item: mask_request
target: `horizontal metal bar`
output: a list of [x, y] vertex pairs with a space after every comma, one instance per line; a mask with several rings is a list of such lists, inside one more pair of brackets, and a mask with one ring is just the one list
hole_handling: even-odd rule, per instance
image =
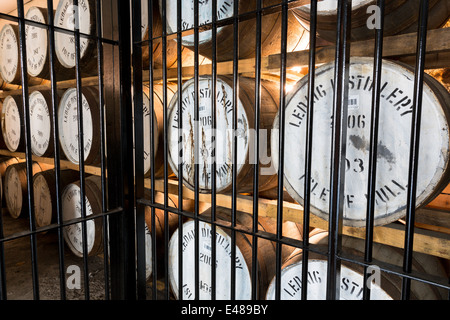
[[402, 267], [374, 259], [369, 263], [364, 262], [364, 257], [351, 254], [345, 252], [338, 255], [338, 259], [364, 267], [375, 266], [379, 267], [380, 271], [381, 271], [404, 278], [417, 281], [431, 285], [450, 290], [450, 285], [447, 278], [444, 278], [424, 273], [414, 270], [408, 273], [404, 272]]
[[11, 235], [6, 236], [0, 239], [0, 244], [5, 242], [14, 240], [35, 234], [48, 231], [55, 229], [62, 228], [74, 224], [98, 218], [115, 214], [119, 214], [123, 212], [123, 209], [120, 207], [113, 209], [106, 212], [94, 214], [86, 216], [86, 218], [81, 218], [83, 217], [67, 220], [60, 224], [56, 223], [53, 223], [47, 226], [43, 227], [37, 228], [33, 231], [28, 231], [18, 232]]
[[[63, 33], [71, 35], [75, 35], [75, 31], [55, 26], [50, 26], [52, 25], [29, 20], [24, 18], [25, 24], [39, 27], [44, 28], [52, 27], [56, 32]], [[119, 41], [104, 38], [100, 38], [96, 35], [92, 34], [86, 34], [79, 31], [80, 38], [85, 38], [97, 41], [99, 40], [104, 43], [117, 46], [119, 45]], [[18, 22], [22, 20], [18, 17], [3, 13], [0, 12], [0, 19], [3, 19], [18, 23]]]

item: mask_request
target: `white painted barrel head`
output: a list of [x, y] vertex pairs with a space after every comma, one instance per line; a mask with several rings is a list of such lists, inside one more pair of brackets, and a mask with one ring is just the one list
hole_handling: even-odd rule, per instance
[[47, 101], [40, 91], [33, 91], [29, 96], [30, 123], [31, 135], [31, 147], [33, 154], [39, 156], [43, 156], [47, 150], [49, 146], [51, 137], [51, 128], [52, 130], [51, 118], [49, 109], [52, 106], [48, 106]]
[[[79, 164], [78, 131], [78, 118], [77, 95], [77, 90], [74, 88], [70, 88], [64, 92], [59, 104], [58, 111], [59, 140], [62, 149], [68, 160], [75, 164]], [[82, 93], [83, 123], [84, 160], [86, 160], [91, 150], [93, 138], [93, 125], [91, 109], [85, 96]]]
[[[383, 225], [397, 220], [405, 215], [407, 195], [414, 80], [414, 75], [411, 71], [396, 63], [384, 60], [381, 76], [381, 100], [380, 105], [377, 168], [377, 178], [375, 194], [375, 225]], [[364, 227], [366, 223], [370, 134], [373, 75], [373, 58], [352, 58], [350, 67], [348, 119], [344, 122], [347, 127], [346, 166], [344, 200], [344, 226]], [[449, 157], [449, 126], [446, 114], [448, 107], [425, 81], [423, 92], [423, 100], [416, 203], [418, 207], [426, 202], [447, 178]], [[329, 215], [330, 175], [333, 100], [334, 62], [319, 67], [316, 71], [314, 94], [314, 113], [311, 182], [311, 212], [327, 221]], [[284, 185], [291, 196], [303, 206], [305, 166], [306, 120], [308, 85], [306, 77], [299, 81], [288, 96], [285, 111], [285, 124]], [[272, 132], [272, 155], [276, 166], [278, 166], [278, 127], [279, 121], [277, 115]]]
[[[173, 171], [183, 182], [189, 188], [194, 189], [195, 163], [199, 163], [199, 190], [203, 193], [211, 192], [211, 181], [213, 154], [213, 148], [212, 137], [214, 133], [212, 127], [212, 86], [212, 77], [204, 76], [199, 78], [199, 106], [198, 139], [195, 139], [195, 122], [194, 79], [187, 81], [182, 88], [182, 129], [183, 139], [182, 143], [183, 157], [183, 171], [181, 175], [178, 171], [179, 137], [178, 95], [180, 91], [172, 97], [169, 106], [168, 127], [169, 149], [169, 163]], [[216, 165], [216, 191], [219, 192], [229, 187], [232, 182], [233, 142], [234, 135], [233, 124], [233, 88], [222, 79], [218, 78], [216, 88], [216, 126], [215, 135], [216, 147], [215, 151]], [[249, 127], [248, 118], [242, 102], [238, 99], [237, 116], [238, 120], [237, 127], [237, 174], [241, 169], [247, 160], [249, 149]], [[197, 160], [195, 153], [195, 141], [199, 143]]]
[[[230, 277], [231, 263], [231, 238], [220, 227], [216, 227], [216, 298], [219, 300], [229, 300], [231, 296], [231, 281]], [[191, 220], [183, 224], [182, 247], [183, 289], [183, 300], [193, 300], [195, 297], [195, 288], [196, 284], [194, 267], [195, 263], [195, 222]], [[211, 280], [211, 271], [212, 263], [211, 254], [212, 250], [211, 235], [212, 232], [210, 224], [199, 221], [199, 253], [198, 257], [199, 271], [199, 296], [200, 300], [210, 300], [212, 287]], [[236, 300], [247, 300], [251, 299], [251, 282], [250, 271], [238, 246], [236, 248], [236, 262], [235, 266], [236, 274]], [[172, 236], [169, 245], [169, 280], [172, 291], [177, 299], [179, 299], [179, 262], [178, 258], [179, 250], [178, 244], [179, 240], [179, 229], [177, 229]]]
[[[327, 260], [315, 259], [308, 259], [308, 265], [307, 288], [307, 300], [326, 300], [327, 284]], [[280, 300], [302, 300], [302, 260], [297, 263], [291, 264], [281, 270], [281, 275]], [[340, 300], [362, 300], [363, 296], [363, 283], [364, 279], [363, 274], [345, 265], [342, 265], [339, 285], [340, 291]], [[371, 283], [371, 300], [392, 300], [392, 298], [379, 284]], [[266, 294], [266, 300], [275, 300], [275, 292], [276, 286], [274, 277], [270, 284]]]
[[[91, 22], [91, 17], [93, 8], [90, 8], [88, 0], [78, 0], [78, 7], [74, 6], [73, 0], [61, 0], [58, 5], [55, 14], [54, 22], [56, 27], [74, 31], [76, 24], [76, 20], [80, 21], [78, 25], [80, 33], [85, 34], [90, 34], [92, 29]], [[75, 41], [74, 34], [55, 31], [55, 49], [56, 55], [59, 61], [65, 68], [74, 68], [76, 63]], [[80, 58], [83, 58], [89, 43], [89, 39], [85, 37], [80, 36]], [[76, 19], [76, 14], [78, 14], [79, 19]]]
[[21, 139], [21, 117], [19, 112], [19, 108], [14, 97], [9, 96], [4, 99], [1, 115], [2, 132], [5, 143], [9, 151], [15, 152], [19, 146]]
[[[67, 221], [72, 219], [81, 218], [81, 196], [80, 187], [72, 182], [65, 188], [62, 195], [62, 203], [63, 221]], [[79, 223], [72, 224], [65, 226], [63, 232], [65, 241], [73, 253], [78, 256], [83, 256], [83, 247], [82, 226], [81, 222]], [[95, 240], [95, 224], [94, 220], [90, 219], [86, 221], [87, 245], [88, 253], [92, 250]], [[86, 210], [86, 216], [93, 215], [93, 210], [87, 196], [85, 196]]]
[[34, 207], [36, 222], [36, 226], [39, 227], [50, 225], [52, 221], [53, 211], [53, 207], [52, 203], [57, 199], [52, 199], [50, 189], [44, 175], [40, 174], [35, 175], [33, 180], [34, 200]]
[[[26, 24], [25, 29], [26, 50], [27, 56], [27, 71], [30, 76], [37, 77], [43, 70], [48, 59], [47, 55], [48, 49], [48, 41], [47, 28], [28, 24]], [[37, 7], [33, 6], [26, 13], [25, 19], [45, 24], [46, 20], [41, 10]]]
[[5, 198], [8, 210], [10, 214], [13, 218], [17, 218], [20, 216], [22, 209], [23, 196], [22, 195], [22, 185], [19, 173], [16, 168], [16, 167], [12, 166], [6, 170], [5, 177]]
[[[194, 28], [194, 1], [182, 1], [181, 15], [182, 15], [181, 27], [182, 31]], [[173, 33], [177, 31], [177, 0], [168, 0], [166, 3], [166, 13], [167, 29], [168, 33]], [[212, 1], [198, 1], [198, 24], [201, 26], [212, 22]], [[217, 0], [217, 21], [233, 17], [234, 4], [234, 0]], [[212, 38], [212, 31], [208, 29], [207, 31], [199, 32], [199, 45], [210, 42]], [[185, 46], [194, 46], [194, 35], [187, 35], [182, 38], [182, 44]], [[217, 33], [220, 33], [223, 27], [217, 27]], [[160, 8], [162, 4], [161, 0], [159, 0]]]
[[16, 77], [18, 71], [19, 65], [19, 48], [17, 35], [15, 31], [11, 25], [5, 24], [0, 32], [0, 72], [1, 76], [5, 82], [9, 83], [13, 82]]

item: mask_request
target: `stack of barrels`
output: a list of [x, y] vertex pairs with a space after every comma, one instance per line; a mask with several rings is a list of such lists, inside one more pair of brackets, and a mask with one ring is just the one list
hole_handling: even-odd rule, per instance
[[[253, 193], [255, 180], [261, 193], [277, 188], [280, 151], [284, 160], [283, 185], [288, 195], [299, 204], [304, 205], [306, 129], [308, 112], [313, 112], [312, 135], [313, 140], [310, 197], [311, 213], [325, 220], [329, 219], [331, 144], [333, 123], [334, 63], [330, 62], [315, 69], [314, 110], [308, 107], [308, 76], [301, 79], [286, 96], [284, 105], [280, 106], [280, 95], [285, 93], [278, 82], [263, 80], [259, 89], [254, 78], [239, 76], [238, 89], [230, 76], [218, 75], [215, 84], [210, 74], [188, 80], [180, 87], [165, 83], [143, 88], [144, 132], [144, 175], [149, 176], [152, 155], [155, 178], [164, 176], [164, 159], [168, 161], [169, 169], [187, 188], [204, 193]], [[254, 240], [250, 235], [254, 225], [252, 216], [238, 211], [235, 217], [239, 230], [233, 235], [228, 227], [232, 218], [229, 210], [217, 207], [216, 217], [225, 226], [216, 228], [216, 244], [212, 244], [213, 229], [209, 223], [187, 219], [180, 229], [177, 215], [155, 210], [154, 221], [149, 207], [146, 212], [147, 231], [155, 230], [156, 234], [148, 238], [147, 249], [152, 247], [151, 239], [161, 244], [165, 228], [169, 230], [170, 241], [167, 248], [157, 247], [158, 261], [163, 262], [161, 254], [169, 256], [169, 282], [175, 298], [194, 299], [197, 284], [200, 299], [210, 299], [212, 290], [211, 268], [217, 270], [216, 298], [230, 299], [230, 255], [235, 252], [236, 299], [249, 299], [252, 293], [253, 270], [257, 270], [257, 297], [273, 299], [275, 295], [275, 266], [277, 247], [271, 238]], [[382, 60], [376, 191], [375, 196], [375, 226], [396, 222], [405, 215], [407, 198], [411, 121], [413, 110], [414, 70], [400, 63]], [[100, 122], [99, 90], [93, 86], [80, 89], [72, 88], [58, 92], [55, 99], [49, 90], [32, 91], [29, 96], [31, 151], [37, 157], [52, 157], [57, 139], [66, 159], [75, 164], [99, 164]], [[371, 99], [374, 88], [373, 57], [351, 57], [349, 74], [348, 118], [344, 121], [347, 133], [343, 225], [353, 227], [365, 227], [367, 200], [371, 118]], [[420, 153], [416, 202], [417, 207], [423, 206], [441, 192], [450, 180], [450, 97], [448, 91], [431, 76], [424, 76]], [[239, 41], [234, 38], [233, 25], [222, 23], [216, 30], [216, 61], [231, 61], [238, 52], [238, 59], [255, 58], [256, 36], [260, 31], [261, 55], [266, 56], [281, 53], [282, 14], [278, 12], [262, 15], [262, 30], [256, 30], [254, 18], [239, 21]], [[177, 67], [178, 42], [169, 39], [164, 53], [161, 45], [162, 25], [167, 26], [167, 33], [176, 32], [178, 23], [177, 0], [166, 0], [165, 20], [162, 24], [161, 2], [153, 1], [152, 29], [147, 24], [147, 1], [142, 0], [143, 67]], [[47, 30], [37, 25], [26, 25], [26, 37], [28, 84], [42, 84], [50, 78]], [[1, 111], [1, 147], [13, 152], [25, 151], [23, 97], [11, 95], [3, 100]], [[54, 171], [33, 163], [36, 226], [43, 227], [56, 222]], [[17, 25], [6, 24], [0, 32], [0, 72], [5, 88], [22, 85]], [[79, 29], [82, 34], [96, 35], [95, 0], [78, 0], [79, 9], [74, 11], [72, 0], [60, 0], [54, 15], [55, 26], [74, 31], [74, 12], [79, 13]], [[26, 214], [26, 166], [18, 160], [2, 172], [6, 203], [12, 217], [17, 218]], [[414, 0], [386, 4], [385, 35], [417, 31], [419, 2]], [[302, 251], [283, 244], [281, 248], [282, 269], [281, 290], [283, 299], [298, 298], [301, 290]], [[309, 49], [309, 5], [288, 10], [287, 52]], [[65, 169], [61, 174], [62, 219], [66, 222], [82, 216], [79, 173]], [[76, 58], [74, 35], [56, 31], [54, 68], [60, 81], [75, 76]], [[209, 63], [213, 56], [212, 30], [202, 30], [198, 37], [182, 34], [182, 66], [194, 65], [194, 49], [198, 48], [199, 64]], [[336, 1], [323, 0], [318, 5], [318, 37], [323, 41], [335, 43], [337, 16]], [[322, 299], [325, 292], [326, 260], [323, 256], [310, 255], [308, 263], [308, 297]], [[377, 0], [352, 1], [352, 41], [372, 39], [374, 34], [367, 27], [367, 11]], [[342, 298], [361, 299], [362, 274], [358, 267], [342, 264]], [[102, 212], [100, 177], [86, 177], [85, 194], [86, 216]], [[80, 37], [80, 65], [83, 76], [97, 71], [96, 42], [89, 37]], [[103, 248], [102, 220], [98, 218], [86, 222], [88, 254], [98, 254]], [[430, 1], [429, 28], [438, 28], [446, 22], [450, 14], [448, 1]], [[76, 255], [83, 256], [82, 224], [73, 223], [65, 227], [65, 242]], [[398, 279], [383, 274], [382, 283], [375, 286], [374, 297], [381, 299], [397, 299], [399, 295]], [[375, 243], [375, 258], [394, 265], [401, 265], [402, 252]], [[440, 276], [444, 273], [434, 257], [417, 255], [414, 265], [418, 270]], [[441, 293], [424, 284], [413, 286], [414, 297], [421, 299], [441, 299]], [[234, 16], [234, 1], [219, 1], [217, 5], [217, 21], [223, 22]], [[194, 27], [194, 10], [191, 1], [182, 1], [182, 30]], [[302, 225], [284, 221], [282, 237], [303, 241]], [[211, 1], [199, 1], [199, 26], [211, 23]], [[27, 19], [47, 24], [49, 13], [43, 8], [31, 7], [26, 15]], [[258, 217], [258, 231], [274, 236], [278, 232], [273, 219]], [[346, 237], [342, 246], [359, 254], [364, 251], [360, 241]], [[249, 14], [256, 9], [253, 1], [238, 1], [239, 14]], [[320, 246], [327, 242], [327, 233], [316, 231], [309, 241]], [[147, 277], [152, 273], [152, 250], [147, 250]], [[284, 121], [284, 148], [279, 147], [280, 119]], [[58, 136], [56, 140], [52, 110], [58, 109]], [[193, 265], [199, 264], [200, 283], [196, 284]], [[192, 200], [182, 204], [185, 211], [193, 210]], [[253, 177], [255, 164], [259, 164], [260, 172], [257, 181]], [[199, 213], [207, 219], [212, 212], [204, 207]], [[176, 207], [179, 199], [170, 196], [170, 207]], [[151, 53], [144, 42], [154, 37]], [[277, 5], [280, 1], [264, 1], [265, 6]], [[167, 105], [167, 125], [164, 124], [164, 104]], [[180, 267], [183, 272], [183, 283], [179, 283]], [[212, 258], [212, 247], [216, 249], [216, 262]], [[156, 202], [163, 203], [162, 194], [158, 194]], [[153, 137], [154, 156], [149, 148]], [[280, 107], [284, 108], [284, 117], [280, 117]], [[83, 129], [81, 147], [79, 127]], [[234, 241], [237, 250], [230, 250]], [[195, 243], [200, 246], [196, 256]]]

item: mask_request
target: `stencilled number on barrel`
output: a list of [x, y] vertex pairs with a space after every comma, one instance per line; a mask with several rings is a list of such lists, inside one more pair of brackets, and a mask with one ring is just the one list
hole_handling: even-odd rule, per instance
[[364, 168], [364, 163], [363, 159], [359, 158], [356, 158], [352, 160], [346, 159], [346, 170], [347, 172], [350, 170], [356, 173], [360, 173], [364, 171], [365, 167]]
[[361, 114], [357, 114], [359, 115], [349, 115], [348, 118], [348, 128], [350, 129], [357, 128], [361, 129], [365, 128], [366, 123], [365, 122], [365, 115]]

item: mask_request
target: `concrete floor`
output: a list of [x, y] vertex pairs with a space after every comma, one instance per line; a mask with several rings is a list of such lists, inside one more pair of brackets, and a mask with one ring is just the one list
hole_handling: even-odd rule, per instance
[[[28, 300], [34, 298], [33, 289], [30, 236], [26, 236], [13, 240], [4, 243], [4, 252], [7, 299], [16, 300]], [[36, 235], [37, 253], [37, 260], [39, 291], [39, 298], [43, 300], [56, 300], [60, 299], [60, 277], [58, 251], [58, 236], [56, 230], [44, 233], [40, 233]], [[66, 299], [72, 300], [85, 299], [84, 278], [84, 268], [83, 259], [74, 255], [66, 245], [64, 247], [64, 263], [66, 290]], [[104, 260], [102, 255], [94, 256], [88, 258], [89, 287], [90, 299], [94, 300], [105, 299], [104, 272]], [[16, 220], [12, 218], [7, 211], [7, 209], [3, 209], [3, 231], [5, 237], [14, 233], [29, 230], [29, 224], [28, 219], [20, 218]], [[70, 266], [78, 266], [80, 271], [79, 273], [80, 285], [79, 289], [70, 286], [75, 275]], [[70, 279], [69, 284], [70, 288], [67, 287], [67, 279]]]

